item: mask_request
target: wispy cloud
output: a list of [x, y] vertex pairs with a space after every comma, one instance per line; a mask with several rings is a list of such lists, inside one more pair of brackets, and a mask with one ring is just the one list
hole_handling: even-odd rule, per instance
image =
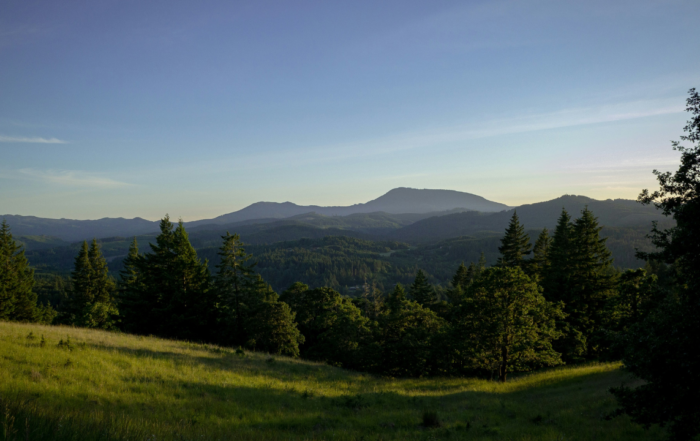
[[117, 188], [133, 186], [134, 184], [118, 181], [105, 177], [81, 171], [65, 170], [39, 170], [28, 168], [17, 170], [24, 177], [65, 186], [99, 188]]
[[6, 136], [0, 135], [0, 142], [11, 143], [29, 143], [52, 144], [66, 144], [69, 142], [55, 138], [33, 137], [18, 137]]

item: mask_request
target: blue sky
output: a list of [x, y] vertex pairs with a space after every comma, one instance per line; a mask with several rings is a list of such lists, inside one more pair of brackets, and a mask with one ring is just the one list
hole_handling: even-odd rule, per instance
[[188, 220], [213, 217], [261, 200], [324, 205], [347, 205], [370, 200], [395, 187], [442, 188], [471, 192], [510, 205], [537, 202], [568, 194], [581, 194], [596, 198], [634, 198], [643, 187], [655, 187], [652, 169], [674, 170], [679, 162], [668, 141], [678, 138], [688, 117], [683, 111], [688, 88], [700, 86], [700, 39], [697, 35], [699, 1], [480, 1], [286, 2], [68, 1], [7, 1], [0, 3], [0, 213], [60, 218], [142, 217], [155, 220], [166, 213]]

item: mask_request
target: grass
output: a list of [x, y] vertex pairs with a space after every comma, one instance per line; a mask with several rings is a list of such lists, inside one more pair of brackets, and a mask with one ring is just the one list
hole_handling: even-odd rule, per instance
[[[473, 379], [440, 378], [432, 379], [390, 379], [352, 372], [315, 363], [258, 353], [236, 353], [236, 349], [81, 329], [0, 322], [0, 440], [50, 439], [77, 440], [388, 440], [476, 439], [483, 440], [660, 440], [664, 433], [656, 427], [648, 431], [630, 423], [626, 418], [603, 419], [616, 406], [607, 389], [622, 382], [633, 383], [633, 379], [619, 369], [619, 364], [600, 364], [558, 369], [517, 377], [505, 384]], [[439, 424], [429, 428], [425, 418]]]

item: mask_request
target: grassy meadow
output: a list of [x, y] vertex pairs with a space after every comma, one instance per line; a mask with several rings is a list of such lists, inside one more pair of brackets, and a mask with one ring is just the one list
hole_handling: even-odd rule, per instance
[[[608, 389], [623, 382], [630, 384], [634, 381], [616, 364], [599, 364], [552, 370], [513, 378], [506, 384], [474, 379], [442, 378], [414, 379], [381, 378], [305, 361], [250, 352], [239, 354], [228, 348], [74, 328], [0, 322], [0, 440], [400, 440], [478, 439], [487, 440], [658, 440], [664, 437], [661, 429], [644, 430], [623, 417], [607, 420], [603, 417], [616, 407]], [[436, 412], [440, 427], [426, 427], [422, 424], [424, 412]]]

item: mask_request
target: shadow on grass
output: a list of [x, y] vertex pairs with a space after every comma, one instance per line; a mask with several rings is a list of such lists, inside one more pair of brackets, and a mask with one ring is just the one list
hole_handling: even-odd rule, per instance
[[[591, 402], [570, 389], [573, 383], [565, 381], [551, 387], [546, 391], [537, 390], [530, 394], [519, 391], [515, 395], [477, 391], [447, 392], [439, 395], [411, 396], [395, 392], [367, 392], [329, 397], [288, 388], [257, 387], [216, 385], [197, 381], [179, 381], [156, 379], [157, 396], [139, 388], [145, 377], [135, 377], [130, 380], [135, 386], [129, 402], [91, 402], [92, 394], [61, 396], [60, 391], [42, 395], [41, 399], [22, 404], [27, 397], [18, 396], [9, 401], [17, 423], [28, 417], [38, 433], [50, 433], [61, 425], [86, 436], [31, 437], [35, 439], [81, 440], [86, 439], [110, 440], [127, 439], [184, 439], [274, 439], [291, 437], [301, 439], [340, 437], [344, 439], [359, 439], [366, 434], [381, 435], [385, 439], [420, 438], [428, 429], [421, 427], [421, 414], [427, 410], [438, 411], [443, 422], [442, 433], [447, 437], [453, 432], [472, 427], [471, 433], [489, 436], [509, 431], [530, 433], [535, 438], [553, 428], [569, 435], [593, 422], [601, 427], [615, 425], [602, 420], [598, 414], [590, 414]], [[609, 372], [587, 375], [587, 384], [595, 383], [599, 394], [606, 392], [612, 378]], [[570, 427], [563, 425], [565, 413], [576, 414], [575, 420]], [[596, 412], [604, 411], [593, 405]]]

